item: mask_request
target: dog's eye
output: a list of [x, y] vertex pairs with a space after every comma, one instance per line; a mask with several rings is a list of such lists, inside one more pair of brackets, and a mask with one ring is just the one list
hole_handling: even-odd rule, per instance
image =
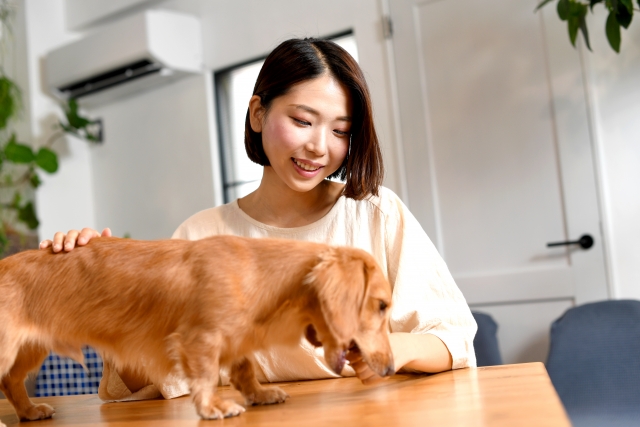
[[381, 312], [384, 313], [387, 307], [387, 303], [383, 302], [385, 301], [380, 301], [379, 307]]

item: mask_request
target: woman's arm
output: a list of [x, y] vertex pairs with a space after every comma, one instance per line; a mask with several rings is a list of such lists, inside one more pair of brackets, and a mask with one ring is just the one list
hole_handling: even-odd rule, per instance
[[[397, 332], [389, 335], [390, 343], [394, 359], [395, 371], [406, 370], [417, 372], [434, 373], [450, 370], [452, 366], [452, 357], [445, 344], [437, 336], [430, 334], [417, 334]], [[357, 376], [364, 384], [372, 384], [382, 380], [363, 360], [360, 354], [351, 352], [347, 357]]]
[[430, 334], [417, 334], [397, 332], [390, 334], [390, 342], [394, 358], [396, 372], [402, 369], [421, 372], [434, 373], [441, 372], [452, 369], [452, 357], [447, 347], [437, 336]]

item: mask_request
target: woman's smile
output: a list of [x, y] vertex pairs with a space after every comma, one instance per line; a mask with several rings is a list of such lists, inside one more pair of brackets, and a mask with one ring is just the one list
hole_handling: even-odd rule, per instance
[[295, 169], [300, 174], [305, 177], [312, 177], [318, 174], [319, 172], [324, 166], [316, 163], [292, 157], [291, 159]]

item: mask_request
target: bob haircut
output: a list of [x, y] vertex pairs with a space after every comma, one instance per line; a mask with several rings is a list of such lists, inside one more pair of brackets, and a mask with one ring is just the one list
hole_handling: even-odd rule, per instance
[[[356, 61], [342, 48], [332, 41], [310, 38], [288, 40], [282, 43], [268, 55], [256, 81], [253, 94], [260, 97], [262, 107], [268, 112], [272, 102], [276, 98], [285, 94], [296, 84], [319, 77], [327, 72], [347, 88], [352, 99], [353, 109], [348, 153], [340, 168], [329, 177], [347, 181], [342, 195], [357, 200], [363, 199], [371, 194], [377, 196], [384, 174], [382, 156], [373, 121], [370, 94], [363, 73]], [[245, 126], [245, 147], [250, 160], [265, 167], [271, 165], [263, 149], [261, 133], [254, 132], [250, 124], [249, 111], [247, 111]]]

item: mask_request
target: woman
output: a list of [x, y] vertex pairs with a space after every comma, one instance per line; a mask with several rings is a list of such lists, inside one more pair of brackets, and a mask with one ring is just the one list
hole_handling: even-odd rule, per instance
[[[437, 372], [476, 365], [472, 341], [477, 327], [465, 301], [442, 259], [414, 217], [395, 194], [382, 186], [383, 170], [381, 154], [373, 122], [370, 97], [362, 71], [349, 54], [333, 42], [313, 39], [283, 41], [267, 58], [258, 77], [248, 109], [245, 127], [245, 146], [250, 159], [264, 167], [261, 183], [256, 191], [229, 204], [199, 212], [181, 224], [172, 237], [195, 240], [213, 235], [228, 234], [252, 237], [286, 238], [360, 247], [372, 253], [387, 275], [393, 288], [393, 303], [390, 325], [390, 339], [396, 368], [422, 372]], [[278, 381], [334, 377], [334, 373], [325, 365], [321, 350], [316, 350], [303, 340], [299, 348], [275, 350], [256, 354], [261, 380]], [[124, 371], [117, 373], [106, 362], [100, 396], [107, 400], [138, 399], [152, 396], [158, 390], [137, 373]], [[54, 252], [67, 251], [100, 235], [96, 230], [86, 229], [56, 234], [53, 240], [42, 241], [41, 248], [53, 247]], [[356, 374], [365, 384], [379, 379], [357, 355], [350, 355], [350, 367], [343, 374]], [[156, 384], [163, 396], [170, 398], [189, 392], [179, 379], [170, 378], [163, 384]], [[326, 178], [341, 178], [345, 184]], [[101, 235], [111, 235], [106, 228]]]

